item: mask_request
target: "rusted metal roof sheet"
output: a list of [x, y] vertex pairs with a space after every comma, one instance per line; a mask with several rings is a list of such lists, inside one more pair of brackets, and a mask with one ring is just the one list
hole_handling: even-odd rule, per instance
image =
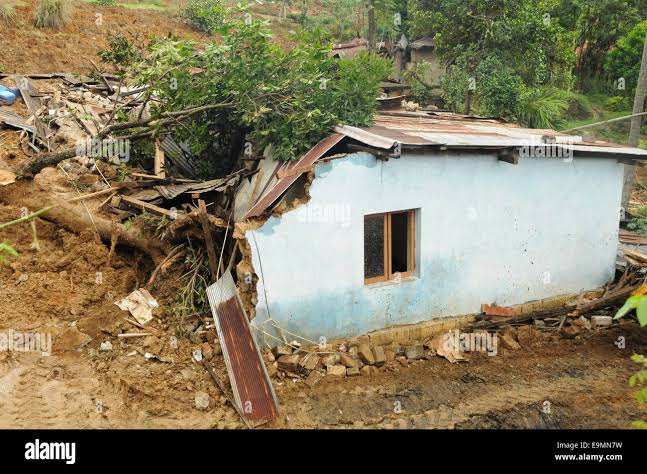
[[601, 141], [585, 142], [579, 135], [569, 135], [547, 129], [526, 129], [498, 118], [469, 116], [440, 111], [428, 112], [416, 112], [386, 111], [376, 117], [373, 127], [360, 128], [341, 124], [335, 128], [336, 134], [320, 142], [295, 163], [282, 164], [277, 167], [265, 190], [250, 211], [245, 214], [244, 218], [257, 217], [262, 214], [306, 171], [322, 156], [343, 138], [347, 137], [370, 147], [391, 151], [396, 145], [436, 148], [502, 149], [529, 146], [543, 146], [554, 144], [568, 150], [590, 153], [605, 157], [612, 155], [629, 155], [634, 159], [647, 159], [647, 150], [626, 147]]
[[344, 58], [351, 58], [355, 56], [360, 52], [368, 50], [368, 40], [362, 38], [358, 38], [350, 42], [338, 44], [333, 45], [333, 49], [329, 53], [330, 56], [338, 56]]
[[343, 134], [337, 133], [322, 140], [305, 154], [301, 159], [295, 162], [285, 163], [279, 166], [275, 173], [275, 177], [280, 170], [290, 175], [278, 179], [273, 186], [268, 188], [252, 208], [245, 214], [244, 218], [256, 217], [260, 215], [274, 202], [298, 179], [300, 175], [307, 171], [316, 161], [344, 138]]
[[250, 330], [248, 319], [236, 290], [235, 284], [230, 272], [226, 271], [224, 275], [215, 283], [207, 288], [207, 294], [213, 315], [235, 400], [248, 425], [253, 427], [267, 422], [277, 417], [279, 412], [278, 403], [263, 360]]

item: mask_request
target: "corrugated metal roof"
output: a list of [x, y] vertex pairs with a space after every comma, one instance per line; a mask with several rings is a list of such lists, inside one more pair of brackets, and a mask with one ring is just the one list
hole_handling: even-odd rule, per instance
[[[444, 112], [408, 112], [392, 111], [378, 115], [373, 126], [363, 128], [341, 125], [335, 128], [336, 134], [324, 139], [304, 155], [299, 161], [279, 165], [272, 181], [250, 211], [245, 214], [244, 218], [257, 217], [264, 213], [297, 179], [304, 172], [335, 145], [346, 137], [371, 147], [388, 150], [392, 149], [399, 144], [404, 146], [438, 148], [503, 149], [530, 146], [545, 146], [554, 145], [564, 149], [608, 157], [609, 154], [632, 159], [647, 159], [647, 150], [639, 149], [602, 141], [586, 142], [578, 135], [569, 135], [548, 129], [527, 129], [500, 119], [469, 116]], [[284, 177], [276, 177], [280, 171]]]
[[230, 272], [226, 271], [220, 279], [206, 290], [213, 315], [235, 400], [241, 412], [250, 426], [257, 426], [278, 417], [278, 403], [262, 357], [249, 328], [248, 319], [236, 290], [236, 287]]
[[287, 173], [298, 168], [300, 171], [276, 180], [275, 183], [264, 192], [254, 206], [245, 214], [244, 218], [256, 217], [260, 215], [288, 189], [299, 177], [306, 170], [335, 145], [345, 137], [341, 134], [335, 134], [321, 141], [311, 149], [299, 160], [295, 162], [284, 163], [275, 170], [274, 177], [281, 170]]

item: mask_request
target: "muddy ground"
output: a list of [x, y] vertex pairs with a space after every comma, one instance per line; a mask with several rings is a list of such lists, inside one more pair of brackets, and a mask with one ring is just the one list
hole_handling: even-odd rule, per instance
[[[52, 334], [53, 354], [0, 351], [0, 428], [245, 428], [237, 414], [201, 366], [193, 361], [190, 354], [210, 336], [190, 339], [172, 311], [178, 289], [178, 269], [171, 268], [151, 290], [162, 306], [153, 323], [157, 335], [128, 339], [116, 337], [120, 333], [141, 331], [125, 321], [125, 314], [113, 303], [146, 283], [155, 265], [147, 254], [119, 244], [109, 262], [109, 242], [99, 240], [90, 224], [77, 230], [57, 224], [51, 214], [35, 221], [41, 250], [32, 249], [32, 228], [26, 223], [0, 231], [0, 241], [9, 240], [20, 254], [0, 267], [0, 333], [12, 331]], [[342, 379], [328, 376], [311, 389], [300, 379], [274, 380], [282, 416], [264, 428], [628, 428], [634, 419], [647, 419], [647, 412], [635, 400], [627, 378], [638, 369], [629, 359], [632, 353], [647, 353], [647, 332], [632, 322], [611, 329], [588, 333], [569, 341], [549, 333], [528, 342], [517, 352], [500, 351], [496, 357], [474, 356], [468, 363], [452, 364], [440, 357], [382, 368], [369, 376]], [[106, 31], [164, 36], [170, 34], [199, 39], [177, 16], [157, 12], [102, 8], [104, 25], [96, 25], [96, 7], [77, 2], [74, 21], [61, 32], [44, 32], [29, 25], [32, 1], [24, 1], [20, 29], [0, 25], [0, 49], [21, 53], [5, 55], [1, 60], [4, 72], [89, 72], [97, 50], [106, 46]], [[49, 169], [36, 178], [0, 188], [0, 223], [19, 218], [25, 202], [48, 204], [55, 192], [67, 198], [76, 196], [59, 170]], [[18, 132], [2, 129], [0, 136], [0, 169], [18, 170], [28, 159], [18, 145]], [[195, 396], [202, 392], [210, 395], [209, 409], [196, 409]], [[632, 198], [635, 205], [647, 204], [647, 193], [640, 186]], [[220, 375], [225, 377], [224, 362], [217, 354], [211, 361]], [[101, 344], [110, 341], [111, 351], [100, 351]], [[624, 350], [615, 345], [621, 337], [625, 339]], [[91, 212], [101, 199], [87, 203]], [[638, 170], [643, 182], [647, 182], [644, 169]], [[159, 358], [145, 359], [146, 352]]]
[[[153, 324], [160, 336], [120, 340], [118, 333], [139, 331], [124, 320], [125, 314], [112, 303], [140, 286], [148, 277], [153, 265], [131, 249], [120, 246], [108, 264], [109, 245], [97, 241], [91, 229], [78, 235], [43, 219], [36, 222], [41, 251], [31, 250], [32, 232], [28, 224], [13, 226], [0, 235], [15, 244], [20, 256], [0, 268], [0, 330], [53, 334], [53, 354], [47, 357], [36, 353], [0, 352], [0, 428], [244, 428], [237, 415], [201, 366], [192, 361], [191, 353], [202, 341], [179, 336], [176, 348], [170, 343], [178, 328], [169, 309], [173, 302], [175, 278], [169, 276], [152, 291], [163, 305]], [[637, 367], [628, 359], [634, 352], [647, 353], [647, 332], [630, 322], [607, 330], [586, 333], [581, 337], [567, 341], [547, 331], [514, 352], [499, 349], [497, 356], [476, 355], [468, 362], [453, 365], [441, 357], [381, 368], [373, 375], [342, 379], [329, 376], [310, 389], [299, 378], [274, 381], [282, 416], [266, 428], [628, 428], [633, 420], [647, 417], [646, 409], [638, 406], [627, 380]], [[20, 208], [0, 203], [0, 223], [19, 216]], [[203, 412], [194, 406], [197, 392], [210, 394], [210, 407]], [[224, 376], [223, 360], [216, 355], [211, 361]], [[109, 340], [114, 348], [108, 352], [98, 351], [101, 343]], [[160, 357], [164, 361], [144, 359], [146, 351]], [[625, 338], [625, 349], [617, 348], [619, 337]]]

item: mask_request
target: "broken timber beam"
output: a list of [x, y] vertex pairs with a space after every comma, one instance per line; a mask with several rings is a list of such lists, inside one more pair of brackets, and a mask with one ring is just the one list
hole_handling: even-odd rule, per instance
[[175, 218], [175, 214], [168, 210], [152, 204], [131, 197], [126, 195], [122, 196], [122, 201], [140, 210], [150, 212], [157, 215], [169, 217], [171, 219]]
[[211, 228], [205, 202], [203, 199], [198, 200], [199, 209], [198, 211], [204, 235], [207, 249], [210, 270], [214, 283], [218, 278], [218, 261], [213, 243]]

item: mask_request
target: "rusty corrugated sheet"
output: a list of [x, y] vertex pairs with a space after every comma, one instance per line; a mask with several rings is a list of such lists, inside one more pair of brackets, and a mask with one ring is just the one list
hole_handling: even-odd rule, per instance
[[[267, 190], [250, 210], [245, 214], [244, 218], [256, 217], [260, 215], [286, 191], [298, 178], [304, 171], [299, 171], [294, 174], [279, 179]], [[279, 169], [288, 172], [295, 169], [305, 170], [312, 165], [322, 156], [344, 138], [343, 134], [338, 133], [330, 136], [322, 140], [305, 154], [300, 160], [287, 164], [282, 165]]]
[[224, 275], [215, 283], [207, 288], [207, 294], [213, 315], [235, 400], [248, 425], [253, 427], [267, 422], [277, 417], [279, 412], [277, 400], [260, 352], [251, 333], [247, 317], [237, 292], [231, 273], [227, 270]]

